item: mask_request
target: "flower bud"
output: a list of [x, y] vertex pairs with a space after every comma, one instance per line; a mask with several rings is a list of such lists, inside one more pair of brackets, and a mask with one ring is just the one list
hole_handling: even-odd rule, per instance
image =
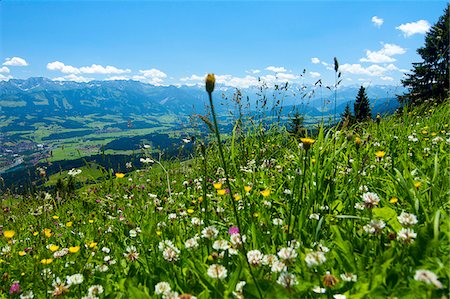
[[208, 74], [205, 80], [206, 86], [206, 90], [208, 93], [212, 93], [214, 90], [215, 81], [215, 77], [214, 74]]

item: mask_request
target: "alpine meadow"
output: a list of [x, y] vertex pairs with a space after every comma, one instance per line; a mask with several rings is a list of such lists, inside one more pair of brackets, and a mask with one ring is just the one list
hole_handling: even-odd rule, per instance
[[424, 298], [450, 298], [450, 181], [449, 4], [441, 1], [188, 1], [23, 1], [5, 0], [0, 2], [2, 43], [0, 77], [0, 298], [161, 298], [165, 299], [252, 298], [325, 298], [329, 299]]

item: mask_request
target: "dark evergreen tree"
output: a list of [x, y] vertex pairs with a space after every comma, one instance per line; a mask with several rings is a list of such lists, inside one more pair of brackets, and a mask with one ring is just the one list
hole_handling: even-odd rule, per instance
[[371, 112], [370, 103], [366, 93], [365, 89], [362, 85], [359, 90], [356, 98], [356, 102], [354, 104], [354, 109], [355, 121], [360, 122], [371, 118]]
[[295, 115], [291, 118], [289, 126], [287, 130], [290, 134], [294, 135], [297, 137], [301, 137], [305, 136], [306, 132], [306, 127], [305, 129], [303, 125], [304, 121], [304, 117], [297, 111], [293, 114]]
[[342, 119], [342, 123], [346, 125], [350, 125], [353, 124], [354, 121], [353, 120], [354, 117], [353, 116], [349, 103], [347, 103], [344, 111], [342, 115], [341, 114]]
[[402, 82], [403, 86], [408, 87], [408, 93], [397, 97], [400, 103], [409, 104], [417, 104], [429, 102], [439, 103], [444, 101], [449, 95], [449, 9], [448, 4], [443, 14], [436, 23], [425, 36], [425, 45], [417, 50], [423, 61], [417, 63], [413, 63], [413, 68]]

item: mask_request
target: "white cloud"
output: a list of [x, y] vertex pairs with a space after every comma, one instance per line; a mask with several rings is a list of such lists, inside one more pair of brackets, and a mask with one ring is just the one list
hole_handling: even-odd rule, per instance
[[248, 73], [253, 74], [257, 74], [261, 72], [259, 69], [252, 69], [248, 71], [245, 72]]
[[300, 78], [298, 75], [287, 73], [277, 73], [276, 76], [279, 80], [284, 81], [284, 82], [294, 80]]
[[380, 77], [381, 80], [386, 81], [393, 81], [394, 79], [392, 77], [388, 76], [384, 76]]
[[28, 64], [25, 59], [18, 57], [14, 57], [10, 58], [6, 58], [4, 63], [3, 64], [3, 65], [10, 66], [27, 66]]
[[13, 78], [12, 76], [8, 75], [4, 75], [0, 74], [0, 81], [6, 81]]
[[8, 67], [5, 66], [0, 68], [0, 73], [9, 73], [10, 71]]
[[314, 58], [311, 58], [311, 62], [314, 64], [316, 64], [320, 63], [320, 59], [316, 57], [312, 57]]
[[93, 64], [89, 67], [82, 67], [79, 69], [81, 73], [94, 74], [119, 74], [128, 73], [132, 71], [129, 69], [119, 69], [113, 66], [107, 66], [105, 67], [101, 65]]
[[107, 66], [105, 67], [101, 65], [93, 64], [90, 66], [86, 66], [78, 68], [73, 66], [67, 65], [59, 61], [55, 61], [47, 64], [47, 69], [61, 72], [67, 74], [79, 74], [83, 73], [88, 74], [119, 74], [128, 73], [132, 71], [129, 69], [119, 69], [113, 66]]
[[163, 85], [164, 79], [167, 78], [167, 74], [157, 69], [153, 68], [152, 69], [146, 70], [139, 70], [140, 75], [131, 76], [133, 80], [135, 80], [150, 84], [160, 86], [158, 85]]
[[321, 76], [321, 74], [317, 72], [309, 72], [310, 76], [313, 78], [317, 78]]
[[124, 76], [111, 76], [113, 77], [109, 77], [103, 80], [109, 81], [118, 80], [130, 80], [130, 77]]
[[197, 81], [201, 82], [205, 80], [206, 76], [206, 73], [204, 76], [192, 75], [188, 77], [184, 77], [179, 80], [183, 82], [193, 81]]
[[381, 26], [384, 22], [384, 20], [383, 19], [376, 16], [373, 16], [371, 19], [371, 20], [374, 24], [376, 27], [380, 28]]
[[78, 76], [74, 74], [71, 74], [66, 76], [54, 78], [51, 80], [56, 81], [67, 81], [84, 82], [88, 82], [94, 80], [94, 78], [87, 78], [82, 76]]
[[77, 68], [72, 66], [66, 65], [63, 63], [59, 61], [55, 61], [47, 64], [47, 69], [57, 71], [59, 71], [66, 74], [79, 74], [80, 72], [81, 71]]
[[419, 21], [408, 23], [402, 24], [395, 28], [403, 32], [404, 37], [409, 37], [416, 34], [424, 34], [429, 31], [431, 27], [427, 20], [419, 20]]
[[360, 61], [362, 62], [383, 63], [393, 62], [397, 60], [396, 59], [390, 56], [399, 55], [406, 53], [406, 49], [394, 44], [388, 44], [388, 43], [383, 45], [383, 48], [377, 51], [373, 51], [367, 50], [366, 53], [367, 58], [361, 58]]
[[372, 65], [366, 68], [362, 66], [359, 64], [342, 64], [344, 65], [340, 65], [340, 70], [344, 73], [356, 74], [360, 75], [379, 76], [383, 75], [388, 69], [384, 67], [377, 65]]
[[282, 67], [269, 66], [265, 68], [266, 70], [278, 73], [286, 72], [287, 70], [283, 67]]

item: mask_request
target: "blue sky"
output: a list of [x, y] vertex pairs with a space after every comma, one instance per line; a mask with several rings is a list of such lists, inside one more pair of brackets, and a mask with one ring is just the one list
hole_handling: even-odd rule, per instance
[[[444, 1], [185, 1], [25, 1], [1, 0], [0, 5], [0, 80], [41, 76], [57, 80], [88, 81], [94, 79], [133, 79], [158, 85], [179, 84], [200, 84], [207, 72], [214, 72], [221, 84], [237, 87], [246, 87], [258, 84], [258, 77], [271, 84], [278, 82], [315, 82], [318, 78], [329, 84], [334, 80], [333, 57], [338, 57], [345, 84], [383, 84], [398, 85], [404, 72], [411, 68], [411, 63], [420, 60], [415, 50], [424, 44], [425, 31], [438, 20], [446, 5]], [[301, 77], [304, 68], [307, 72]]]

